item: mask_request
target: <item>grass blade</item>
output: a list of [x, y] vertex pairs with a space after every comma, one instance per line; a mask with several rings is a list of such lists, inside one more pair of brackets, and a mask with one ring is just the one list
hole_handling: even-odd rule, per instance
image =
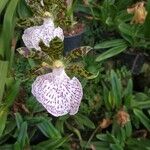
[[0, 105], [3, 97], [3, 96], [5, 84], [6, 79], [7, 75], [8, 66], [8, 62], [6, 61], [0, 61]]

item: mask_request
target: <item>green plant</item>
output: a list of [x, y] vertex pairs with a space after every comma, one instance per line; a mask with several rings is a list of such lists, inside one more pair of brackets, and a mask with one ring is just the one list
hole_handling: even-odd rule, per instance
[[79, 10], [93, 17], [93, 19], [98, 20], [101, 25], [104, 31], [105, 29], [108, 33], [108, 31], [112, 31], [116, 30], [116, 25], [120, 22], [124, 21], [128, 21], [130, 18], [130, 17], [126, 12], [126, 7], [132, 3], [132, 0], [129, 0], [125, 2], [123, 0], [119, 1], [118, 0], [114, 1], [110, 0], [105, 0], [98, 2], [95, 0], [96, 1], [91, 1], [89, 0], [87, 4], [88, 5], [79, 5]]
[[17, 38], [17, 37], [14, 32], [15, 32], [14, 27], [15, 29], [16, 15], [16, 11], [19, 0], [12, 0], [8, 2], [9, 1], [2, 0], [0, 3], [0, 13], [3, 12], [4, 12], [4, 16], [2, 24], [2, 29], [0, 32], [0, 70], [1, 68], [0, 77], [1, 77], [0, 82], [1, 86], [0, 89], [0, 118], [2, 121], [0, 125], [0, 137], [2, 136], [6, 125], [7, 119], [8, 114], [9, 116], [9, 110], [13, 103], [19, 91], [19, 89], [20, 81], [15, 81], [12, 76], [11, 73], [11, 69], [13, 61], [14, 54]]
[[77, 0], [66, 0], [67, 8], [67, 12], [66, 13], [69, 20], [67, 21], [70, 21], [70, 24], [68, 24], [68, 28], [73, 28], [73, 27], [76, 23], [75, 19], [74, 18], [74, 9], [77, 2]]
[[[132, 81], [130, 78], [126, 86], [122, 86], [121, 79], [114, 71], [111, 71], [109, 82], [104, 82], [103, 85], [103, 103], [101, 107], [105, 110], [102, 111], [104, 112], [102, 121], [98, 124], [97, 128], [93, 132], [86, 145], [86, 149], [92, 145], [96, 148], [101, 148], [114, 150], [116, 149], [120, 150], [127, 149], [134, 149], [134, 147], [141, 149], [146, 149], [150, 148], [149, 141], [146, 137], [144, 137], [144, 131], [141, 136], [137, 134], [137, 133], [141, 131], [141, 126], [145, 127], [146, 131], [145, 132], [149, 132], [150, 128], [150, 120], [148, 116], [146, 116], [150, 101], [149, 100], [149, 96], [143, 93], [138, 93], [134, 94], [133, 92], [133, 88]], [[101, 132], [95, 136], [101, 141], [92, 141], [92, 140], [94, 136], [97, 132]], [[103, 129], [105, 131], [106, 129], [106, 132], [102, 133]]]
[[[118, 31], [119, 31], [121, 36], [124, 40], [128, 48], [132, 51], [140, 51], [149, 49], [149, 45], [150, 45], [148, 38], [149, 32], [148, 23], [149, 25], [149, 9], [150, 1], [147, 1], [146, 6], [147, 13], [148, 15], [146, 16], [146, 20], [143, 21], [146, 21], [142, 24], [129, 24], [129, 22], [131, 19], [126, 20], [122, 19], [121, 21], [117, 23], [116, 27]], [[127, 10], [126, 13], [127, 15]]]
[[99, 44], [96, 44], [94, 48], [96, 50], [105, 49], [109, 49], [105, 52], [104, 52], [97, 57], [96, 60], [98, 62], [103, 61], [108, 58], [112, 57], [126, 50], [127, 49], [127, 45], [125, 41], [121, 39], [114, 39], [116, 40], [106, 41], [105, 41]]

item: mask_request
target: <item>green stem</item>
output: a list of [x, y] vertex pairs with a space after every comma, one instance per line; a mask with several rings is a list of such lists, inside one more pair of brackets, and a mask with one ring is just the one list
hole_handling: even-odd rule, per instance
[[79, 130], [76, 128], [70, 125], [69, 123], [65, 122], [66, 125], [68, 129], [75, 133], [79, 139], [81, 145], [82, 141], [82, 138]]
[[92, 140], [94, 136], [100, 128], [100, 126], [98, 126], [93, 132], [90, 137], [87, 143], [86, 142], [85, 148], [89, 145]]

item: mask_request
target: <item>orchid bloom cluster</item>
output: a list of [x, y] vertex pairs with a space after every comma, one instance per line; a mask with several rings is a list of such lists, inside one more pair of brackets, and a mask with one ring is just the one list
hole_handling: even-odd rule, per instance
[[[71, 78], [67, 76], [63, 62], [59, 60], [55, 60], [53, 63], [52, 68], [52, 72], [44, 75], [38, 76], [32, 85], [32, 94], [36, 97], [37, 101], [41, 103], [49, 113], [56, 117], [68, 114], [73, 115], [77, 113], [79, 108], [83, 93], [82, 85], [76, 77]], [[43, 24], [40, 26], [34, 26], [26, 29], [22, 37], [23, 40], [25, 45], [28, 49], [32, 49], [33, 48], [38, 51], [42, 51], [42, 49], [39, 45], [41, 41], [42, 42], [46, 45], [44, 46], [50, 47], [50, 42], [56, 37], [57, 37], [63, 41], [64, 39], [63, 30], [59, 27], [55, 27], [54, 23], [52, 19], [48, 17], [47, 16], [44, 20]]]

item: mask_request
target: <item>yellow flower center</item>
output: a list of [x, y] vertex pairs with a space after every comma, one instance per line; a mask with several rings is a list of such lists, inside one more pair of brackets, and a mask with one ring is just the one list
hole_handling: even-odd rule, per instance
[[53, 67], [54, 68], [63, 68], [64, 66], [63, 62], [60, 60], [56, 60], [55, 62], [54, 60]]
[[46, 17], [50, 17], [51, 19], [52, 15], [50, 12], [46, 11], [47, 12], [44, 12], [43, 16]]

